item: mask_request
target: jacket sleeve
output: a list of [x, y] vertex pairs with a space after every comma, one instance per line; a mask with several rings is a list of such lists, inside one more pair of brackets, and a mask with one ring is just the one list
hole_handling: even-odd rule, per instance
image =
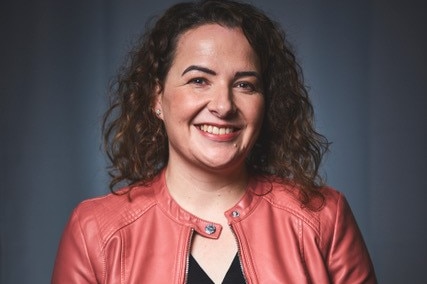
[[332, 283], [350, 283], [354, 284], [359, 283], [377, 283], [373, 266], [367, 249], [352, 212], [344, 196], [340, 194], [337, 202], [336, 209], [335, 222], [333, 230], [328, 259], [328, 267], [331, 280]]
[[93, 267], [90, 260], [86, 238], [79, 219], [78, 210], [75, 209], [65, 229], [61, 239], [53, 271], [52, 280], [52, 284], [71, 283], [97, 283], [97, 281]]

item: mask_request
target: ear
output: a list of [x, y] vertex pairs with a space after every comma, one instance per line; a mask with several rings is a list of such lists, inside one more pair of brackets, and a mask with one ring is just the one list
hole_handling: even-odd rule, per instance
[[163, 120], [162, 98], [163, 89], [162, 88], [160, 84], [161, 83], [157, 83], [154, 90], [155, 94], [155, 98], [154, 98], [152, 110], [156, 117], [157, 117], [162, 120]]

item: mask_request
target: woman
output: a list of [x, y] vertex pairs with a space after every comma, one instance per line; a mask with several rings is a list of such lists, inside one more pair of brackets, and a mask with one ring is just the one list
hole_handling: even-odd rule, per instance
[[312, 109], [295, 59], [279, 27], [253, 6], [237, 2], [216, 0], [177, 4], [170, 8], [144, 36], [141, 43], [131, 55], [130, 62], [119, 77], [114, 99], [106, 117], [104, 130], [108, 154], [112, 162], [112, 189], [125, 181], [128, 185], [107, 196], [85, 201], [75, 209], [62, 238], [53, 275], [53, 283], [376, 283], [375, 274], [361, 235], [346, 201], [340, 193], [323, 185], [318, 175], [318, 167], [328, 144], [325, 138], [314, 130]]

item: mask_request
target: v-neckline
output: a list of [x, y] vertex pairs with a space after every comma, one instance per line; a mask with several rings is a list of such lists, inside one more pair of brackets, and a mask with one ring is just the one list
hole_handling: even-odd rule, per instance
[[[190, 254], [189, 261], [188, 280], [188, 284], [202, 283], [207, 284], [215, 284], [212, 280], [203, 269], [199, 264], [195, 258]], [[246, 283], [243, 275], [238, 255], [236, 254], [221, 284], [235, 284]]]

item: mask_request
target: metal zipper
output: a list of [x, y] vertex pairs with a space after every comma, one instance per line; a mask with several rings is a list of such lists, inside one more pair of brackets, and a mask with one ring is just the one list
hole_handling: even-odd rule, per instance
[[236, 241], [237, 245], [237, 251], [240, 267], [246, 284], [247, 282], [248, 284], [247, 278], [245, 274], [245, 272], [243, 268], [242, 259], [241, 251], [240, 247], [240, 243], [236, 233], [235, 232], [233, 228], [232, 224], [229, 224], [229, 226], [234, 237]]
[[194, 232], [194, 228], [191, 228], [190, 234], [189, 237], [187, 244], [186, 264], [184, 279], [184, 282], [182, 283], [187, 283], [188, 278], [189, 266], [189, 262], [191, 246], [191, 243]]

